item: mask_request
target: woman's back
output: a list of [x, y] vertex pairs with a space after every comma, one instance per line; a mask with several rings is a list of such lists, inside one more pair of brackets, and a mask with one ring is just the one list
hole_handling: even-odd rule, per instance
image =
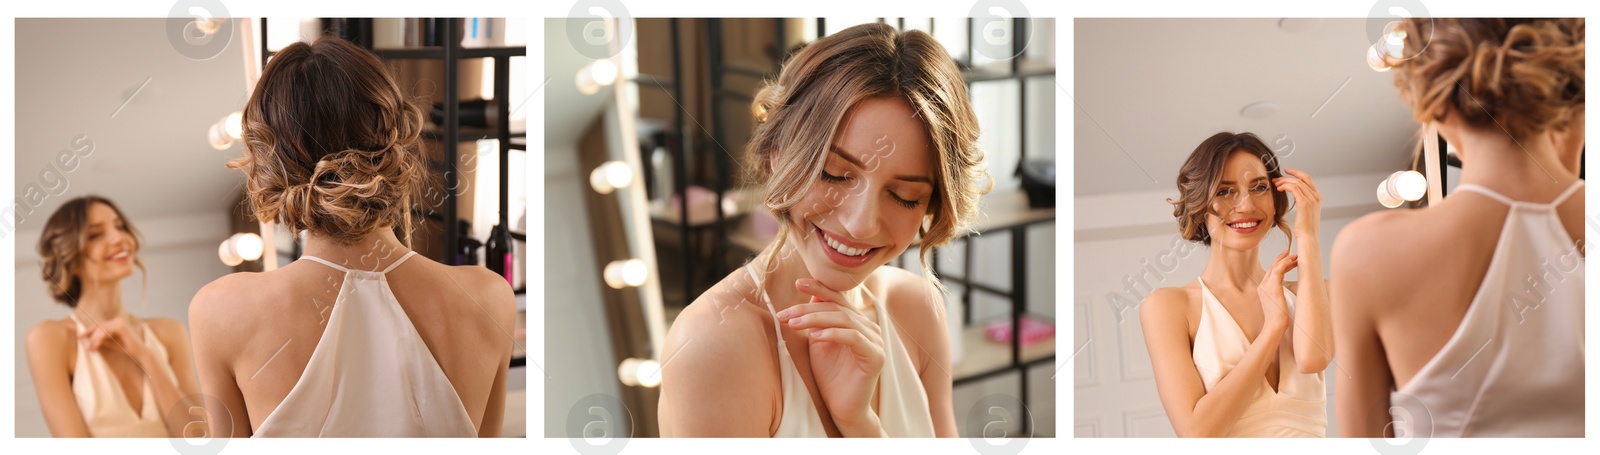
[[[245, 421], [256, 431], [282, 405], [312, 367], [319, 344], [334, 346], [325, 338], [346, 280], [344, 271], [309, 260], [301, 260], [269, 273], [229, 275], [200, 291], [191, 310], [197, 351], [211, 351], [206, 357], [232, 359], [223, 372], [237, 387], [237, 397], [218, 396], [234, 415], [234, 435], [242, 435]], [[426, 350], [446, 378], [479, 434], [497, 434], [502, 416], [506, 369], [509, 359], [515, 311], [512, 296], [504, 279], [480, 267], [452, 267], [414, 256], [382, 275], [378, 289], [387, 289]], [[351, 270], [381, 271], [399, 262], [403, 254], [324, 258]], [[388, 305], [388, 299], [362, 298], [359, 305]], [[333, 358], [333, 363], [357, 363], [368, 359]], [[356, 416], [376, 409], [343, 410]], [[344, 356], [363, 354], [341, 351]]]
[[[1404, 426], [1426, 418], [1435, 436], [1474, 436], [1471, 426], [1493, 432], [1494, 423], [1530, 419], [1533, 414], [1516, 411], [1513, 403], [1501, 410], [1479, 400], [1500, 385], [1529, 391], [1535, 376], [1575, 376], [1576, 390], [1540, 390], [1533, 393], [1559, 395], [1576, 403], [1582, 416], [1582, 222], [1584, 198], [1580, 183], [1568, 178], [1560, 184], [1495, 185], [1507, 190], [1491, 189], [1487, 193], [1459, 188], [1435, 208], [1386, 212], [1361, 219], [1346, 228], [1336, 254], [1344, 275], [1335, 279], [1342, 302], [1365, 301], [1363, 309], [1381, 346], [1394, 392], [1391, 405], [1415, 410], [1399, 419]], [[1566, 328], [1540, 325], [1564, 320], [1581, 324]], [[1578, 356], [1575, 372], [1564, 358]], [[1565, 342], [1553, 338], [1577, 336]]]

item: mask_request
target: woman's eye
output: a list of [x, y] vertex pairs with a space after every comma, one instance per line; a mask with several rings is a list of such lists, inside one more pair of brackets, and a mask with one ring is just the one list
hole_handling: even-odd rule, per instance
[[1223, 188], [1218, 191], [1216, 195], [1219, 196], [1226, 196], [1231, 194], [1233, 189], [1229, 188]]
[[1259, 184], [1252, 188], [1252, 192], [1259, 194], [1263, 194], [1269, 190], [1268, 186], [1264, 184]]
[[894, 193], [890, 193], [891, 196], [896, 202], [909, 209], [918, 207], [920, 204], [920, 200], [911, 200], [905, 199]]
[[822, 180], [829, 182], [842, 182], [848, 179], [847, 177], [839, 176], [831, 174], [826, 171], [822, 171], [821, 176]]

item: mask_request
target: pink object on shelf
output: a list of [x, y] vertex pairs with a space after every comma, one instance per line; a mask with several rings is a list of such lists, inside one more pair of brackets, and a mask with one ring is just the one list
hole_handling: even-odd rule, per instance
[[[1023, 315], [1021, 319], [1022, 326], [1020, 344], [1028, 345], [1041, 340], [1053, 337], [1056, 332], [1053, 323], [1039, 320], [1029, 315]], [[985, 335], [989, 340], [1001, 343], [1010, 343], [1012, 335], [1012, 326], [1010, 318], [988, 324], [985, 328]]]

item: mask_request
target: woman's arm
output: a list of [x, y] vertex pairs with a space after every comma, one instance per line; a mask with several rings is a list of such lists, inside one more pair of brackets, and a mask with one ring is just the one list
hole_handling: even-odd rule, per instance
[[1332, 306], [1328, 283], [1324, 278], [1320, 256], [1320, 247], [1316, 235], [1298, 237], [1299, 274], [1300, 278], [1296, 287], [1296, 303], [1291, 331], [1293, 337], [1292, 346], [1299, 373], [1312, 374], [1324, 371], [1332, 361], [1336, 350]]
[[[146, 320], [168, 352], [168, 363], [176, 377], [176, 384], [161, 375], [152, 374], [147, 377], [164, 420], [177, 414], [186, 418], [165, 422], [169, 436], [174, 438], [205, 437], [208, 431], [203, 400], [197, 400], [199, 391], [189, 339], [184, 328], [179, 322], [169, 319]], [[171, 412], [180, 404], [189, 408], [187, 412], [179, 413]], [[152, 355], [149, 359], [141, 360], [141, 364], [149, 365], [157, 361]], [[160, 371], [148, 367], [146, 371]]]
[[1267, 369], [1277, 352], [1287, 322], [1277, 323], [1277, 330], [1265, 327], [1250, 345], [1241, 361], [1208, 392], [1195, 366], [1191, 352], [1186, 311], [1189, 296], [1181, 289], [1166, 288], [1153, 291], [1140, 306], [1140, 321], [1151, 360], [1162, 405], [1177, 434], [1182, 437], [1216, 437], [1226, 435], [1248, 407]]
[[[500, 351], [498, 367], [479, 428], [479, 437], [498, 437], [502, 434], [505, 413], [507, 381], [510, 361], [514, 348], [512, 339], [504, 339], [497, 347]], [[496, 311], [494, 315], [494, 321], [501, 333], [509, 335], [515, 333], [516, 321], [516, 308], [515, 297], [506, 281], [497, 275], [491, 273], [486, 275], [496, 283], [493, 288], [498, 295]]]
[[1366, 247], [1359, 239], [1364, 226], [1372, 222], [1370, 218], [1363, 218], [1346, 227], [1334, 244], [1331, 266], [1338, 300], [1334, 307], [1335, 339], [1340, 355], [1335, 401], [1339, 429], [1342, 437], [1390, 437], [1392, 418], [1388, 412], [1393, 381], [1382, 342], [1377, 333], [1373, 309], [1385, 302], [1379, 292], [1373, 292], [1371, 270], [1361, 250]]
[[1277, 189], [1294, 195], [1297, 206], [1293, 228], [1297, 245], [1298, 266], [1300, 279], [1296, 292], [1297, 300], [1293, 318], [1291, 343], [1299, 373], [1312, 374], [1324, 371], [1332, 361], [1336, 348], [1334, 341], [1331, 302], [1323, 273], [1318, 233], [1320, 229], [1320, 214], [1322, 199], [1311, 176], [1297, 169], [1288, 169], [1284, 172], [1295, 178], [1280, 177], [1275, 183]]
[[201, 289], [192, 300], [189, 309], [195, 365], [200, 387], [206, 397], [213, 398], [222, 405], [222, 409], [206, 408], [207, 418], [211, 430], [209, 434], [214, 437], [249, 437], [252, 433], [252, 426], [242, 394], [238, 387], [231, 361], [236, 341], [229, 336], [233, 331], [227, 324], [228, 308], [220, 308], [224, 301], [212, 296], [230, 295], [225, 291], [217, 289], [230, 277], [225, 276]]
[[68, 360], [77, 338], [70, 331], [56, 324], [45, 322], [35, 326], [29, 331], [26, 341], [29, 367], [45, 421], [52, 435], [56, 437], [91, 437], [90, 432], [77, 404], [70, 382], [71, 366]]

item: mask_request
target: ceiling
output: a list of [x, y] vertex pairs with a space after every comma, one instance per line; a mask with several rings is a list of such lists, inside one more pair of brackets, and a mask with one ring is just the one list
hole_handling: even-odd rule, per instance
[[75, 171], [66, 172], [67, 187], [49, 196], [27, 217], [20, 227], [36, 229], [66, 198], [95, 193], [113, 199], [130, 218], [165, 217], [228, 209], [228, 203], [242, 190], [240, 172], [225, 168], [224, 163], [242, 152], [241, 144], [218, 152], [207, 141], [208, 128], [229, 113], [241, 109], [246, 100], [245, 61], [238, 26], [233, 28], [235, 35], [217, 56], [201, 61], [184, 56], [168, 41], [166, 19], [17, 19], [16, 24], [16, 192], [20, 200], [29, 185], [58, 189], [55, 177], [41, 177], [61, 151], [73, 146], [74, 136], [84, 134], [95, 146]]
[[[1416, 125], [1392, 84], [1392, 74], [1375, 72], [1366, 65], [1363, 54], [1369, 46], [1365, 19], [1077, 19], [1074, 24], [1074, 194], [1093, 195], [1152, 190], [1175, 190], [1174, 179], [1181, 164], [1201, 141], [1218, 131], [1249, 131], [1257, 134], [1279, 153], [1286, 167], [1304, 169], [1313, 176], [1396, 171], [1406, 166]], [[1275, 112], [1248, 118], [1240, 113], [1247, 105], [1260, 102], [1275, 103]]]

